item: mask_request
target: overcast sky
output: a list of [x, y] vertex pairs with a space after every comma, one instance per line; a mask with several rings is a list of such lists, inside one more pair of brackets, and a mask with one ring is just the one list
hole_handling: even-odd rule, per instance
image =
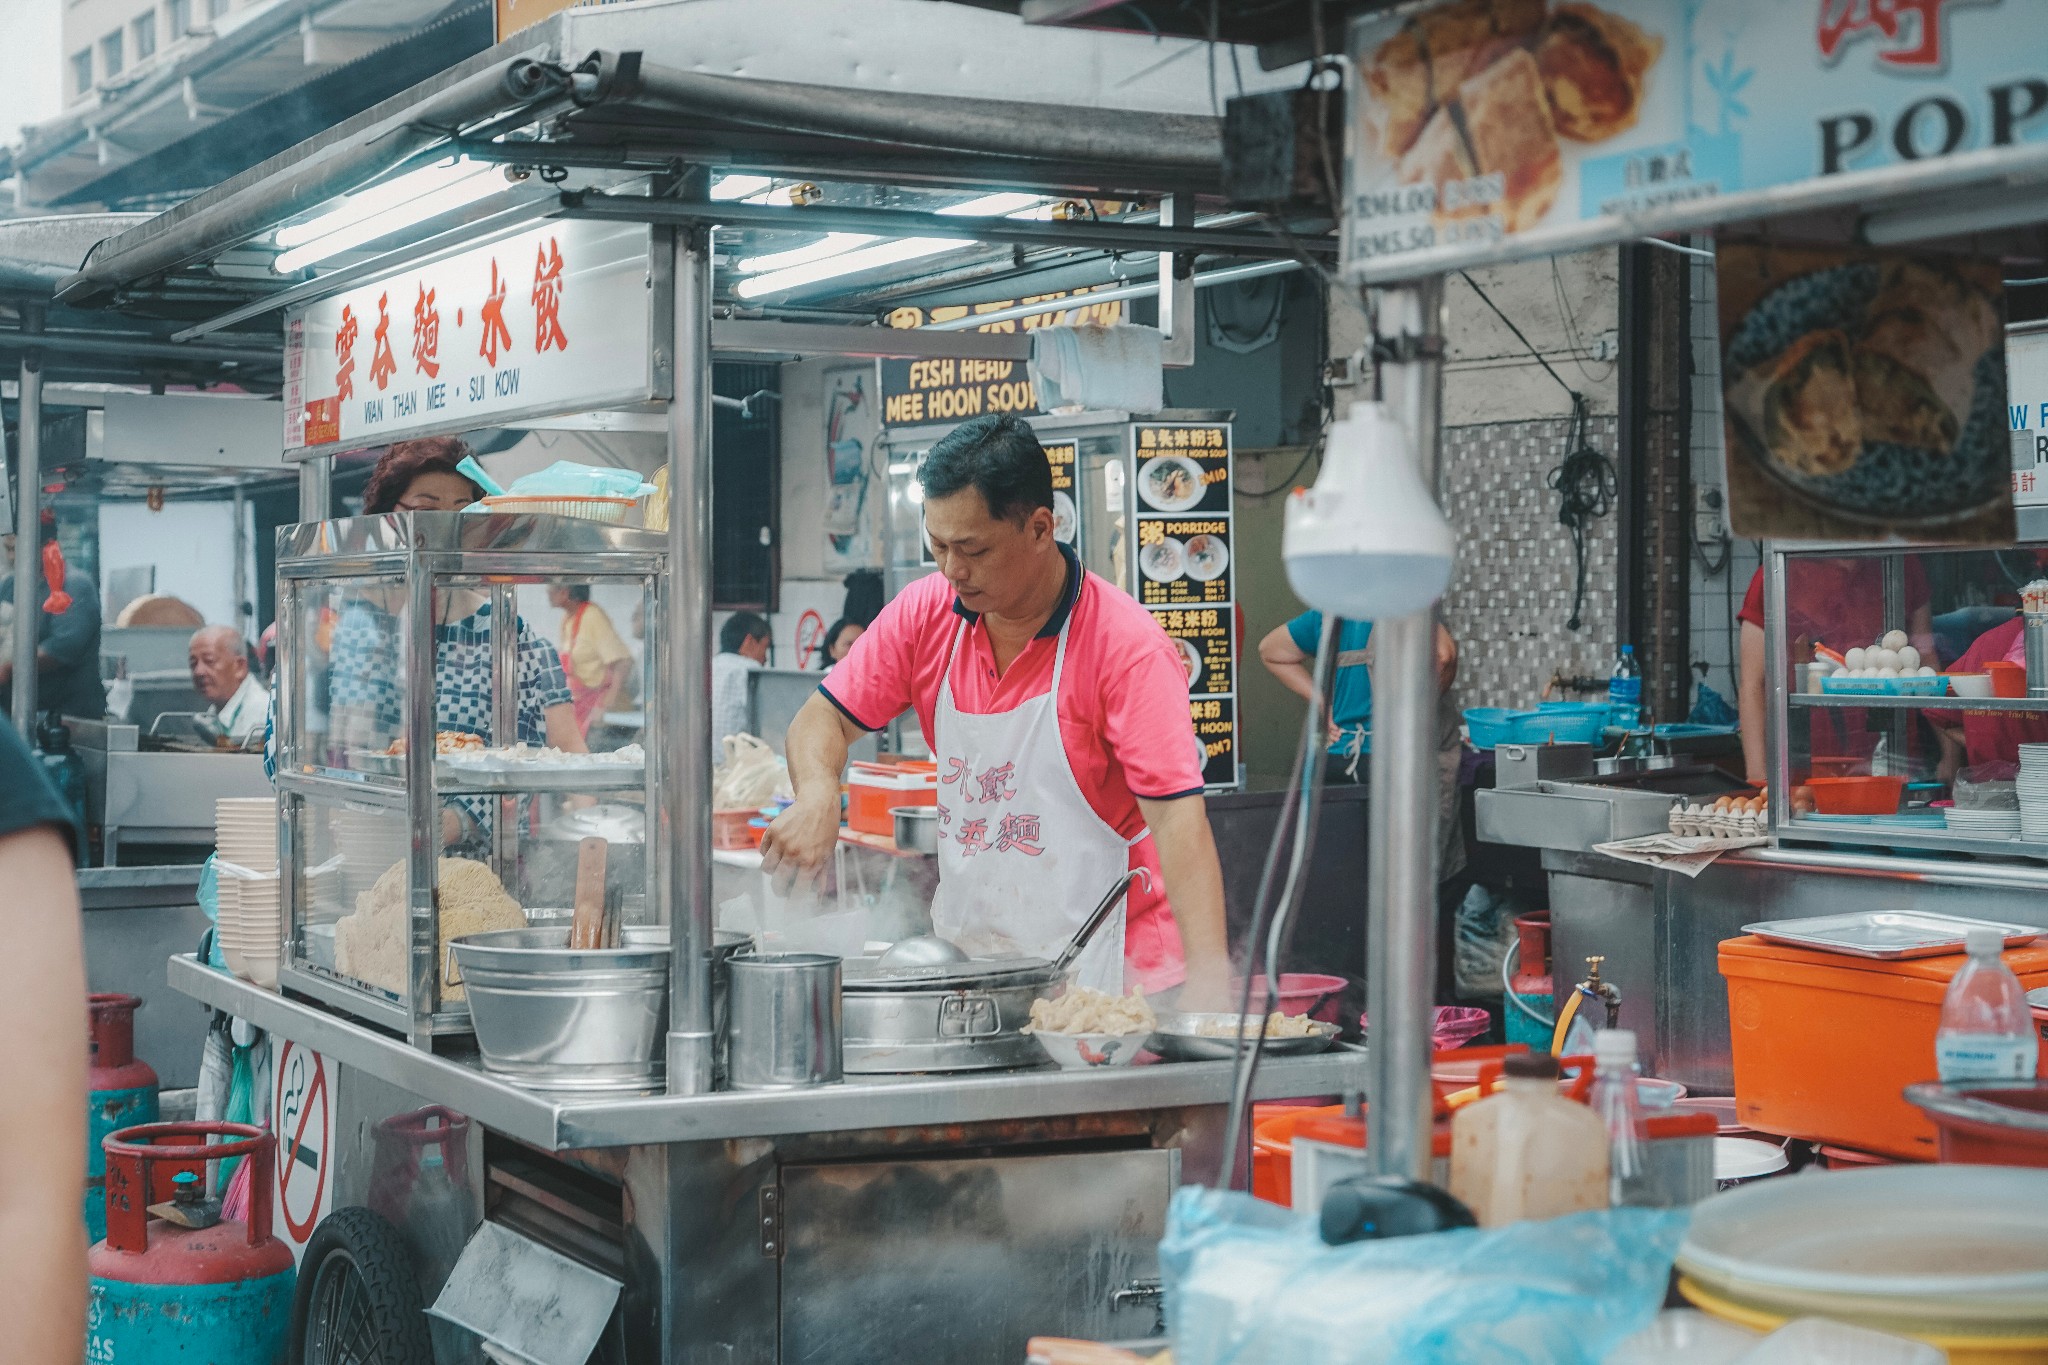
[[59, 112], [61, 101], [60, 17], [63, 0], [0, 0], [0, 144], [19, 142], [21, 125], [41, 121]]

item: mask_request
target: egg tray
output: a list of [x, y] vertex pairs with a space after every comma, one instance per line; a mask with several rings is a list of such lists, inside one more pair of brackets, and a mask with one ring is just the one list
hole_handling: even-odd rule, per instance
[[1821, 679], [1821, 692], [1832, 695], [1935, 696], [1946, 695], [1949, 681], [1941, 675], [1930, 677], [1863, 678], [1829, 677]]
[[1672, 807], [1669, 818], [1669, 831], [1676, 836], [1700, 838], [1749, 838], [1762, 837], [1768, 833], [1768, 820], [1766, 814], [1752, 813], [1717, 812], [1708, 808], [1690, 808], [1681, 805]]

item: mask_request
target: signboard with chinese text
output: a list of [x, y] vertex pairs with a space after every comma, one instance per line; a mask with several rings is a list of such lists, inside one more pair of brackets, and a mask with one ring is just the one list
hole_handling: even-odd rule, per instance
[[2009, 416], [2013, 503], [2017, 506], [2048, 505], [2048, 326], [2036, 324], [2026, 330], [2010, 332], [2006, 335], [2007, 405]]
[[359, 448], [416, 436], [473, 429], [516, 417], [598, 410], [662, 397], [653, 365], [652, 327], [657, 316], [650, 267], [650, 232], [642, 225], [561, 220], [421, 264], [295, 310], [287, 317], [285, 449]]
[[[897, 427], [955, 423], [988, 413], [1036, 414], [1040, 411], [1025, 363], [1020, 360], [884, 359], [880, 363], [884, 426]], [[1082, 302], [1087, 291], [1076, 294], [1063, 291], [1016, 300], [1000, 300], [968, 305], [945, 305], [926, 310], [913, 307], [897, 308], [887, 317], [891, 327], [912, 328], [1025, 305], [1073, 300], [1075, 306], [984, 324], [974, 331], [1012, 333], [1056, 325], [1115, 324], [1124, 320], [1126, 304], [1121, 300], [1092, 304]]]
[[1189, 676], [1191, 714], [1204, 749], [1204, 785], [1224, 788], [1237, 785], [1239, 754], [1236, 710], [1237, 634], [1234, 589], [1231, 427], [1226, 423], [1138, 422], [1130, 426], [1130, 481], [1137, 491], [1134, 583], [1138, 596], [1180, 648]]
[[1043, 442], [1052, 477], [1056, 539], [1068, 545], [1077, 544], [1080, 531], [1079, 503], [1075, 496], [1075, 480], [1079, 445], [1074, 440]]
[[1784, 210], [1851, 204], [1866, 207], [1967, 185], [2011, 184], [2017, 172], [2048, 167], [2048, 57], [2037, 0], [1614, 0], [1569, 4], [1532, 0], [1447, 0], [1359, 19], [1350, 32], [1355, 74], [1343, 248], [1347, 272], [1356, 279], [1397, 279], [1498, 260], [1584, 248]]

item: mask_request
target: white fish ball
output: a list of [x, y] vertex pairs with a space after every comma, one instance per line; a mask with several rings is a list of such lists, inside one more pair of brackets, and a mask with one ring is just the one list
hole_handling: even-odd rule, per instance
[[1851, 670], [1858, 670], [1866, 666], [1866, 649], [1859, 647], [1855, 647], [1848, 650], [1845, 657], [1846, 667]]
[[1905, 631], [1895, 629], [1885, 633], [1880, 642], [1884, 648], [1896, 651], [1906, 646], [1910, 640]]
[[1903, 669], [1921, 667], [1921, 655], [1917, 648], [1911, 644], [1907, 644], [1898, 650], [1899, 660], [1899, 666]]

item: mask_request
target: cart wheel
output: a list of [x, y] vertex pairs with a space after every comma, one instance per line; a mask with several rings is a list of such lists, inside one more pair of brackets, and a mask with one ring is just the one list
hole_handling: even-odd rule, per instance
[[291, 1365], [433, 1365], [432, 1347], [421, 1297], [406, 1247], [388, 1222], [366, 1207], [351, 1207], [336, 1211], [319, 1224], [304, 1252], [294, 1296], [291, 1327]]

